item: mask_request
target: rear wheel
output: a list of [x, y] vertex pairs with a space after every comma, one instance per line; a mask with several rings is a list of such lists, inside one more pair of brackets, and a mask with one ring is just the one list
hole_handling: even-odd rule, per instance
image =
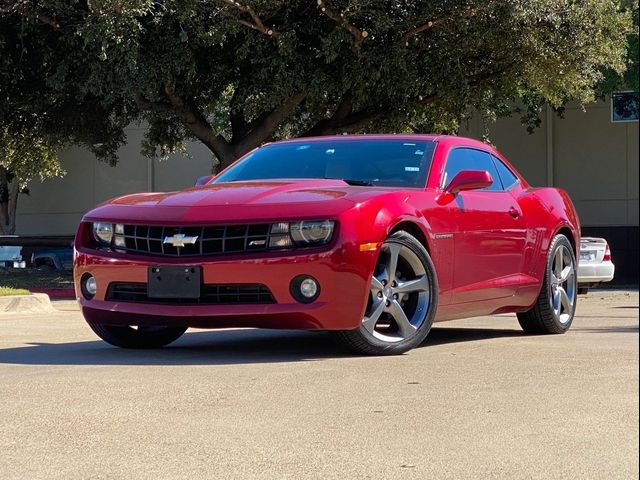
[[519, 322], [525, 332], [531, 333], [554, 334], [565, 333], [571, 326], [574, 316], [578, 293], [576, 273], [576, 262], [572, 245], [564, 235], [557, 235], [553, 240], [549, 250], [545, 275], [541, 291], [535, 304], [529, 311], [517, 314]]
[[188, 327], [168, 326], [121, 326], [105, 325], [89, 323], [90, 328], [103, 340], [108, 343], [117, 347], [135, 349], [146, 349], [159, 348], [168, 345], [182, 336]]
[[364, 316], [360, 326], [354, 330], [337, 332], [340, 339], [357, 352], [374, 355], [390, 355], [403, 353], [421, 344], [430, 331], [437, 306], [437, 281], [433, 264], [425, 248], [416, 238], [402, 231], [393, 234], [383, 243], [375, 269], [370, 282], [370, 293]]

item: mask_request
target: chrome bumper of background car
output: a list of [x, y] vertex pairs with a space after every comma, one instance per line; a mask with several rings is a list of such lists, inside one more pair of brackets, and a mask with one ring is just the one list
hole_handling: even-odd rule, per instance
[[615, 265], [610, 262], [605, 262], [598, 264], [579, 264], [578, 271], [578, 284], [588, 284], [608, 282], [613, 279], [615, 271]]

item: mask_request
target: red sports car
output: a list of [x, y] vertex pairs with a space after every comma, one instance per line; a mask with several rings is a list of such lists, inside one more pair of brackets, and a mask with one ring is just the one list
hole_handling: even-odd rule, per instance
[[423, 343], [433, 322], [514, 311], [525, 332], [562, 333], [570, 329], [576, 306], [576, 255], [580, 242], [578, 217], [566, 192], [555, 188], [531, 188], [498, 151], [482, 142], [460, 137], [419, 135], [377, 135], [305, 138], [263, 145], [202, 185], [179, 192], [133, 194], [107, 201], [84, 216], [75, 239], [75, 286], [85, 319], [100, 338], [114, 345], [129, 348], [161, 347], [179, 338], [187, 328], [258, 327], [333, 331], [351, 347], [366, 354], [399, 354]]

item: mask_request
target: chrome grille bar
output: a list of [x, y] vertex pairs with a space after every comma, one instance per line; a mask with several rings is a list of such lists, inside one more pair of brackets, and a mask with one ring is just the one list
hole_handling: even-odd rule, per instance
[[[238, 224], [234, 225], [186, 226], [124, 225], [124, 236], [125, 248], [118, 247], [118, 249], [131, 253], [145, 255], [179, 257], [192, 257], [234, 253], [239, 253], [268, 250], [269, 245], [271, 224]], [[180, 246], [175, 246], [170, 243], [165, 243], [165, 239], [170, 239], [177, 235], [184, 235], [188, 238], [197, 237], [194, 242]], [[282, 234], [274, 234], [278, 237]]]

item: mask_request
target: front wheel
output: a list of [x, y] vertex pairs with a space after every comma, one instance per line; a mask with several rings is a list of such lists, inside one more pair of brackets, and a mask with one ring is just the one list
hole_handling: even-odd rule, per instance
[[564, 235], [558, 234], [553, 240], [550, 246], [542, 288], [535, 304], [529, 311], [516, 314], [523, 330], [528, 333], [545, 334], [556, 334], [565, 333], [571, 326], [575, 313], [578, 291], [576, 269], [577, 264], [571, 243]]
[[105, 325], [89, 323], [90, 328], [103, 340], [112, 345], [123, 348], [136, 349], [146, 349], [159, 348], [168, 345], [182, 336], [188, 327], [170, 326], [123, 326]]
[[434, 266], [426, 249], [416, 238], [405, 232], [401, 231], [392, 234], [382, 245], [377, 263], [370, 281], [370, 292], [364, 316], [360, 326], [354, 330], [336, 332], [338, 337], [351, 348], [360, 353], [375, 355], [390, 355], [403, 353], [421, 344], [430, 331], [437, 307], [437, 280]]

